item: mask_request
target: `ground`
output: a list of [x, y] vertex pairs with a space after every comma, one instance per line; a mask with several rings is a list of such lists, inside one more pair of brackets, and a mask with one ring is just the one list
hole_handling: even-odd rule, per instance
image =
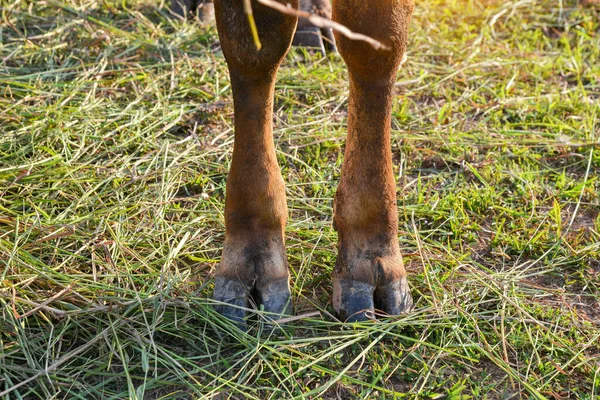
[[286, 58], [277, 87], [274, 122], [279, 161], [286, 181], [290, 217], [286, 232], [296, 316], [284, 329], [266, 327], [259, 312], [245, 333], [215, 314], [209, 298], [224, 236], [223, 214], [226, 176], [232, 153], [232, 103], [227, 71], [214, 30], [171, 18], [164, 4], [154, 1], [49, 0], [1, 2], [0, 42], [0, 399], [99, 398], [305, 398], [521, 398], [590, 399], [600, 397], [600, 141], [600, 9], [597, 2], [534, 0], [421, 0], [417, 4], [406, 61], [398, 74], [392, 138], [398, 189], [400, 240], [416, 304], [414, 314], [359, 324], [342, 324], [331, 314], [329, 277], [336, 258], [336, 233], [332, 226], [332, 202], [343, 156], [348, 92], [345, 67], [339, 56], [324, 57], [296, 49]]

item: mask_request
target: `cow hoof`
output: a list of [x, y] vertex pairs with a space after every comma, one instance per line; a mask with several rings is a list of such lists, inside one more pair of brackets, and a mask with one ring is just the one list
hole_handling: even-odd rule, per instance
[[294, 35], [293, 46], [311, 48], [317, 50], [324, 55], [328, 53], [336, 53], [337, 49], [335, 44], [335, 40], [331, 28], [321, 28], [314, 26], [308, 26], [300, 28], [300, 26]]
[[171, 0], [171, 9], [173, 13], [182, 18], [190, 18], [195, 15], [201, 25], [204, 26], [214, 25], [215, 17], [214, 5], [212, 1], [194, 0]]
[[363, 282], [346, 279], [334, 279], [333, 300], [334, 309], [342, 321], [351, 322], [363, 321], [374, 318], [374, 286]]
[[288, 316], [292, 314], [292, 303], [288, 280], [287, 278], [266, 283], [266, 284], [257, 286], [255, 293], [259, 304], [263, 306], [263, 309], [271, 320], [275, 320], [284, 316]]
[[292, 304], [289, 286], [287, 278], [265, 283], [257, 282], [256, 286], [248, 286], [238, 279], [234, 278], [216, 277], [213, 295], [213, 299], [216, 303], [215, 308], [217, 312], [236, 324], [241, 329], [246, 329], [246, 317], [248, 312], [252, 309], [262, 308], [263, 315], [268, 322], [272, 322], [277, 320], [292, 313]]
[[381, 311], [390, 315], [398, 315], [412, 311], [413, 303], [409, 288], [407, 283], [406, 278], [377, 287], [367, 283], [355, 280], [340, 278], [335, 278], [333, 285], [333, 306], [340, 319], [347, 322], [352, 322], [365, 321], [371, 319], [375, 319], [375, 311]]
[[219, 313], [238, 325], [240, 328], [244, 328], [246, 323], [244, 318], [246, 314], [246, 309], [249, 308], [250, 290], [251, 289], [238, 280], [221, 277], [215, 277], [215, 285], [213, 293], [213, 300], [220, 303], [215, 305], [215, 310]]
[[406, 277], [380, 286], [374, 291], [375, 307], [390, 315], [398, 315], [411, 312], [413, 308], [413, 301], [408, 283]]

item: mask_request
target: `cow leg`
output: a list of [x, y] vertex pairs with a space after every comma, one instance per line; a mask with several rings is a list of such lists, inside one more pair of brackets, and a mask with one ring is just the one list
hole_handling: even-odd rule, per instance
[[291, 43], [297, 20], [254, 2], [252, 4], [254, 17], [262, 44], [260, 51], [255, 46], [241, 0], [215, 0], [215, 13], [221, 46], [229, 68], [234, 104], [235, 136], [232, 160], [226, 187], [225, 221], [226, 231], [224, 247], [221, 261], [216, 273], [213, 299], [224, 303], [216, 307], [218, 311], [233, 320], [242, 324], [245, 311], [239, 307], [248, 307], [252, 298], [262, 305], [265, 311], [280, 314], [291, 312], [288, 265], [284, 245], [284, 228], [287, 217], [284, 181], [277, 163], [272, 130], [272, 119], [274, 88], [277, 70]]
[[389, 50], [376, 50], [365, 42], [351, 40], [336, 33], [336, 43], [349, 71], [350, 91], [347, 141], [340, 182], [335, 199], [335, 214], [334, 221], [339, 235], [337, 263], [333, 275], [333, 306], [341, 318], [352, 321], [366, 319], [365, 310], [376, 308], [395, 315], [409, 310], [413, 306], [401, 255], [397, 235], [398, 223], [395, 182], [392, 169], [392, 157], [390, 141], [391, 111], [395, 78], [406, 47], [410, 17], [413, 9], [412, 0], [334, 0], [333, 19], [355, 31], [371, 36], [388, 46]]

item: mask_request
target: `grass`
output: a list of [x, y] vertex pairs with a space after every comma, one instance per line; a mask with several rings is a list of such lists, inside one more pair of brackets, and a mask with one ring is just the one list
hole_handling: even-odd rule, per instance
[[285, 330], [268, 331], [258, 316], [249, 332], [241, 332], [214, 313], [209, 296], [223, 241], [224, 187], [233, 144], [231, 90], [215, 31], [169, 17], [163, 5], [153, 1], [50, 0], [1, 2], [0, 58], [0, 399], [245, 398], [515, 398], [596, 399], [600, 397], [600, 93], [600, 8], [570, 0], [479, 1], [424, 0], [417, 3], [407, 61], [399, 73], [393, 117], [392, 145], [398, 179], [400, 240], [417, 308], [412, 315], [361, 324], [342, 324], [331, 315], [329, 277], [335, 261], [336, 234], [332, 227], [332, 201], [342, 162], [348, 93], [344, 63], [336, 56], [324, 58], [296, 49], [287, 57], [278, 79], [274, 121], [279, 161], [286, 181], [290, 212], [287, 241], [297, 319]]

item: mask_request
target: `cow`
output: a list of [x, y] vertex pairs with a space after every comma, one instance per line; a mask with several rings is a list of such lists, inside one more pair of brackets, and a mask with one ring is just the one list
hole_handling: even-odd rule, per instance
[[[348, 132], [340, 180], [334, 200], [334, 227], [338, 232], [338, 254], [333, 273], [332, 306], [342, 321], [362, 321], [371, 317], [376, 309], [391, 315], [397, 315], [410, 311], [413, 304], [398, 241], [398, 216], [390, 137], [395, 78], [407, 46], [409, 25], [414, 6], [412, 0], [333, 0], [332, 19], [353, 31], [363, 34], [384, 44], [379, 50], [365, 41], [353, 40], [336, 32], [335, 39], [338, 51], [348, 68], [349, 78]], [[298, 22], [297, 16], [281, 12], [253, 0], [251, 4], [254, 20], [262, 45], [260, 49], [255, 45], [243, 0], [214, 0], [214, 13], [222, 51], [229, 69], [234, 109], [234, 141], [231, 165], [226, 184], [225, 219], [225, 240], [220, 263], [216, 270], [213, 296], [218, 312], [232, 320], [243, 324], [247, 309], [254, 302], [276, 319], [292, 312], [284, 232], [288, 212], [286, 202], [284, 182], [276, 159], [272, 122], [274, 91], [277, 71], [292, 42]], [[299, 0], [277, 0], [297, 9]]]
[[[299, 19], [292, 44], [295, 46], [317, 49], [324, 55], [330, 52], [336, 53], [335, 41], [331, 27], [327, 26], [319, 27], [314, 25], [307, 18]], [[209, 26], [213, 24], [215, 16], [213, 0], [171, 0], [171, 11], [178, 16], [184, 18], [194, 17], [204, 26]], [[299, 0], [299, 10], [328, 20], [332, 18], [331, 0]]]

